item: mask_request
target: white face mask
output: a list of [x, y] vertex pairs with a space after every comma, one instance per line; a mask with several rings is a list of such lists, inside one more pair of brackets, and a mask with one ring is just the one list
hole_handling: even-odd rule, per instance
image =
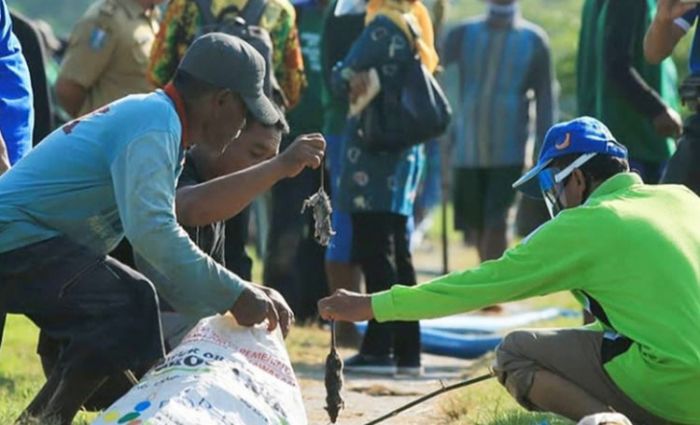
[[566, 195], [564, 188], [564, 180], [576, 170], [596, 155], [596, 153], [587, 153], [580, 156], [574, 161], [562, 170], [552, 167], [542, 170], [538, 176], [541, 191], [546, 205], [552, 219], [569, 204]]

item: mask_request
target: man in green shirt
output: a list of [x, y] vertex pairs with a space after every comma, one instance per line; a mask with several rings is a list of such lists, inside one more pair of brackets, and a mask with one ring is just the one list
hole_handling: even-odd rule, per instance
[[676, 68], [671, 59], [655, 64], [648, 63], [644, 57], [643, 43], [646, 30], [651, 24], [656, 8], [656, 0], [587, 0], [584, 4], [579, 42], [577, 66], [577, 86], [578, 114], [592, 116], [604, 122], [611, 130], [618, 140], [628, 148], [631, 168], [639, 173], [646, 183], [657, 183], [668, 160], [676, 148], [672, 138], [678, 136], [682, 129], [680, 117], [676, 111], [679, 107]]
[[424, 319], [474, 310], [495, 303], [512, 301], [568, 290], [598, 319], [594, 325], [577, 329], [532, 331], [517, 331], [507, 335], [497, 350], [496, 372], [501, 383], [527, 409], [554, 412], [576, 420], [593, 413], [614, 410], [629, 416], [635, 424], [700, 424], [700, 296], [700, 226], [697, 221], [700, 199], [683, 185], [646, 186], [637, 174], [628, 173], [627, 149], [617, 143], [607, 128], [595, 119], [585, 117], [553, 126], [545, 138], [537, 165], [514, 185], [525, 193], [542, 196], [554, 217], [498, 260], [487, 262], [475, 269], [454, 273], [414, 287], [396, 285], [387, 291], [368, 296], [342, 291], [318, 303], [322, 318], [356, 321], [373, 318], [379, 321]]

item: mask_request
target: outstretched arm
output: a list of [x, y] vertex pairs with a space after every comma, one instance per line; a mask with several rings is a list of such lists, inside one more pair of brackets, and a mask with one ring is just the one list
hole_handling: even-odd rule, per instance
[[242, 210], [257, 196], [267, 190], [280, 180], [287, 177], [294, 177], [306, 167], [316, 168], [320, 166], [325, 150], [325, 140], [321, 134], [310, 134], [301, 136], [287, 149], [279, 156], [244, 170], [223, 176], [197, 185], [189, 186], [178, 189], [176, 197], [176, 212], [179, 222], [185, 226], [201, 226], [228, 219], [236, 215]]
[[368, 295], [340, 291], [319, 301], [318, 307], [321, 318], [348, 321], [360, 321], [374, 318], [380, 322], [396, 320], [421, 320], [471, 311], [493, 304], [518, 300], [565, 290], [578, 289], [588, 289], [588, 285], [596, 285], [584, 275], [591, 265], [595, 263], [595, 250], [562, 249], [573, 233], [586, 239], [585, 243], [595, 246], [596, 240], [580, 233], [581, 226], [589, 226], [597, 220], [586, 217], [586, 212], [572, 210], [547, 223], [518, 246], [506, 252], [500, 259], [487, 262], [474, 269], [453, 273], [413, 287], [394, 285], [390, 290]]

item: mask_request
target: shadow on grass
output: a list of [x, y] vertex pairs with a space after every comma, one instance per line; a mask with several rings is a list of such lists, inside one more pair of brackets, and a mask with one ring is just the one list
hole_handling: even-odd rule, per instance
[[4, 390], [8, 392], [9, 393], [14, 393], [16, 389], [16, 383], [14, 379], [9, 378], [5, 376], [0, 376], [0, 390]]

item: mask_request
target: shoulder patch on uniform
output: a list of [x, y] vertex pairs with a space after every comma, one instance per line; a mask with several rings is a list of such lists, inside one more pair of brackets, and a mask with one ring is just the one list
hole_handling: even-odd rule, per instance
[[104, 46], [107, 38], [107, 32], [103, 29], [99, 27], [94, 27], [90, 35], [89, 45], [91, 49], [97, 51], [101, 50]]

